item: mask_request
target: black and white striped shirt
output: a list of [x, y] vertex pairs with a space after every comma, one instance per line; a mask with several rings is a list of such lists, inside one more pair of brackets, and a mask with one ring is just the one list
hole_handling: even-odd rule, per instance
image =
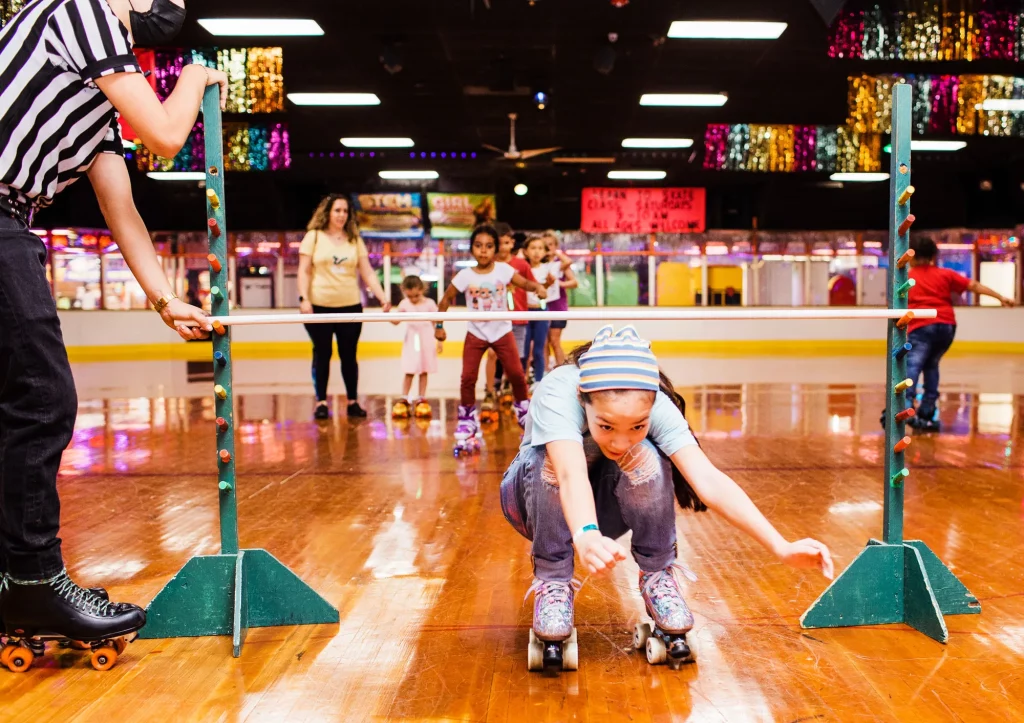
[[124, 154], [116, 111], [94, 82], [100, 76], [124, 72], [141, 72], [127, 32], [105, 0], [32, 0], [0, 30], [0, 203], [23, 211], [28, 206], [47, 206], [56, 194], [83, 175], [100, 152]]

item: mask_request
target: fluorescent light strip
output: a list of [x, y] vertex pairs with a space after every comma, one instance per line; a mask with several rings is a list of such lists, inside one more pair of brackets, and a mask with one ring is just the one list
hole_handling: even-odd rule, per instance
[[434, 180], [440, 177], [437, 171], [429, 170], [383, 171], [379, 172], [379, 178], [390, 180]]
[[999, 111], [1024, 112], [1024, 99], [985, 99], [982, 104], [982, 110], [987, 111]]
[[708, 39], [718, 39], [773, 40], [778, 38], [787, 28], [787, 24], [783, 22], [743, 21], [673, 21], [667, 34], [669, 38]]
[[372, 93], [310, 93], [288, 93], [287, 97], [293, 104], [301, 106], [363, 106], [380, 105], [380, 101], [377, 95]]
[[889, 173], [867, 172], [856, 172], [854, 173], [841, 172], [833, 173], [830, 177], [831, 181], [848, 182], [875, 182], [887, 180], [889, 177]]
[[555, 157], [551, 159], [553, 163], [562, 164], [614, 164], [616, 161], [615, 157]]
[[[963, 149], [967, 145], [965, 141], [931, 140], [911, 140], [911, 151], [955, 151]], [[891, 144], [888, 144], [883, 147], [883, 151], [887, 153], [891, 153]]]
[[609, 171], [607, 175], [608, 179], [615, 180], [663, 180], [667, 175], [666, 171], [660, 170], [620, 170], [618, 171]]
[[641, 95], [640, 106], [659, 106], [718, 107], [723, 106], [727, 101], [727, 96], [721, 93], [715, 94], [689, 94], [683, 93], [669, 94], [650, 93]]
[[206, 176], [205, 172], [188, 172], [173, 171], [169, 172], [148, 172], [147, 175], [151, 179], [163, 181], [202, 181], [206, 180]]
[[243, 18], [204, 18], [196, 21], [211, 34], [217, 36], [324, 36], [324, 31], [315, 20], [309, 19]]
[[391, 137], [343, 137], [340, 142], [345, 146], [351, 148], [390, 148], [411, 147], [415, 145], [411, 138]]
[[622, 141], [622, 148], [656, 148], [660, 149], [673, 148], [690, 148], [693, 144], [693, 140], [688, 138], [627, 138]]

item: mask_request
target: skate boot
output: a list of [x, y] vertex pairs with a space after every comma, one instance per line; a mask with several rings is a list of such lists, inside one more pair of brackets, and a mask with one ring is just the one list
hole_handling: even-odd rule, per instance
[[[8, 640], [2, 614], [3, 602], [0, 598], [0, 651], [2, 651]], [[109, 601], [109, 593], [104, 587], [94, 587], [87, 590], [105, 601]], [[89, 649], [89, 645], [80, 641], [70, 641], [68, 647], [84, 650]], [[0, 590], [5, 589], [4, 575], [0, 575]]]
[[480, 410], [480, 416], [481, 424], [493, 424], [498, 422], [498, 411], [494, 394], [491, 390], [487, 390], [485, 397]]
[[528, 669], [532, 671], [548, 669], [576, 670], [578, 666], [578, 653], [577, 634], [574, 624], [574, 598], [582, 584], [576, 580], [569, 582], [535, 580], [525, 595], [535, 594], [533, 624], [530, 633], [528, 652]]
[[458, 409], [458, 420], [455, 435], [455, 443], [453, 451], [455, 457], [474, 453], [479, 451], [481, 434], [477, 420], [477, 410], [475, 405], [468, 406], [460, 405]]
[[498, 395], [500, 399], [500, 405], [504, 408], [511, 408], [514, 402], [514, 397], [510, 381], [506, 377], [502, 383]]
[[526, 421], [528, 414], [530, 402], [529, 400], [525, 400], [518, 402], [514, 402], [513, 409], [516, 415], [517, 421], [521, 428], [525, 428]]
[[314, 418], [317, 420], [325, 420], [329, 419], [330, 415], [329, 407], [326, 401], [317, 402], [314, 413]]
[[421, 397], [416, 400], [414, 407], [414, 414], [417, 419], [430, 419], [432, 415], [432, 409], [426, 398]]
[[0, 656], [0, 662], [14, 672], [25, 672], [36, 658], [44, 654], [46, 642], [55, 641], [62, 645], [91, 651], [91, 665], [98, 670], [109, 670], [146, 621], [145, 611], [135, 605], [113, 602], [74, 583], [65, 571], [47, 580], [26, 582], [5, 578], [2, 585], [6, 588], [0, 597], [0, 611], [8, 639]]
[[915, 423], [912, 426], [918, 431], [922, 433], [937, 433], [941, 432], [941, 424], [938, 418], [937, 409], [933, 409], [921, 411], [915, 419]]
[[404, 398], [399, 398], [394, 404], [392, 408], [392, 418], [404, 420], [409, 418], [410, 414], [410, 405], [408, 399]]
[[638, 650], [645, 649], [648, 662], [653, 665], [669, 662], [678, 663], [693, 661], [693, 654], [686, 640], [686, 634], [693, 626], [694, 622], [692, 614], [682, 596], [675, 571], [680, 571], [693, 581], [697, 578], [693, 573], [678, 565], [673, 564], [663, 570], [651, 573], [640, 572], [640, 589], [647, 611], [654, 623], [638, 623], [635, 628], [634, 647]]

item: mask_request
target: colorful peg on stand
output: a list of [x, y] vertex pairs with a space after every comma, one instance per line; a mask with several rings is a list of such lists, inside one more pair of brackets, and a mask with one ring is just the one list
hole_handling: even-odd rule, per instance
[[897, 259], [896, 264], [899, 269], [902, 269], [915, 257], [916, 253], [913, 249], [909, 249], [905, 252]]
[[915, 383], [909, 377], [897, 383], [894, 387], [894, 391], [896, 394], [900, 394], [904, 392], [911, 387]]
[[903, 423], [907, 420], [916, 416], [916, 411], [912, 406], [894, 415], [896, 423]]
[[219, 300], [223, 298], [222, 292], [218, 286], [211, 286], [210, 293], [214, 298]]
[[227, 464], [231, 462], [232, 457], [229, 451], [225, 449], [219, 450], [219, 457], [222, 463]]
[[899, 441], [894, 445], [894, 453], [900, 453], [909, 447], [912, 442], [911, 437], [905, 436]]
[[221, 416], [216, 419], [216, 424], [219, 431], [224, 432], [228, 431], [229, 426], [227, 420]]
[[226, 356], [222, 352], [218, 351], [214, 353], [214, 358], [217, 364], [222, 367], [226, 365], [227, 361]]
[[220, 490], [225, 492], [232, 490], [232, 485], [227, 481], [220, 481], [218, 486]]
[[896, 291], [898, 297], [902, 298], [906, 297], [910, 289], [916, 285], [916, 281], [913, 279], [909, 279], [899, 286]]
[[908, 325], [915, 317], [915, 316], [913, 311], [907, 311], [896, 323], [897, 328], [901, 329], [905, 329]]
[[901, 346], [897, 347], [893, 354], [893, 357], [898, 360], [903, 359], [912, 348], [912, 344], [910, 342], [906, 342]]
[[901, 193], [897, 200], [898, 205], [902, 206], [906, 204], [914, 193], [915, 189], [913, 185], [907, 186], [905, 190]]
[[227, 391], [223, 386], [218, 384], [214, 388], [215, 394], [219, 400], [224, 400], [227, 398]]
[[898, 235], [901, 236], [905, 235], [913, 224], [917, 218], [912, 214], [908, 214], [905, 220], [899, 225], [898, 230]]
[[213, 328], [219, 335], [223, 335], [226, 333], [226, 329], [222, 323], [218, 320], [214, 320], [212, 323]]
[[220, 201], [218, 196], [215, 190], [211, 189], [207, 189], [206, 193], [210, 206], [214, 209], [218, 209], [220, 206]]
[[209, 263], [211, 267], [214, 272], [219, 272], [223, 269], [220, 261], [216, 255], [211, 253], [207, 258]]
[[909, 469], [903, 468], [893, 475], [891, 481], [891, 486], [896, 487], [902, 486], [904, 480], [909, 477]]
[[214, 238], [219, 238], [221, 235], [221, 230], [215, 218], [210, 218], [208, 221], [208, 226]]

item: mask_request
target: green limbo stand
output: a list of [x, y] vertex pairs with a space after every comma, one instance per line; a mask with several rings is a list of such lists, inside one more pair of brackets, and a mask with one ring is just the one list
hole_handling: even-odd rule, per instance
[[[249, 627], [338, 623], [339, 612], [267, 551], [260, 549], [239, 550], [238, 536], [230, 330], [218, 324], [213, 338], [219, 479], [221, 554], [192, 557], [150, 603], [141, 638], [193, 637], [231, 634], [233, 641], [233, 655], [238, 658]], [[222, 125], [218, 86], [206, 89], [203, 105], [205, 128], [205, 156], [209, 164], [206, 179], [211, 275], [211, 303], [213, 316], [229, 315], [227, 245], [225, 218]]]
[[[885, 433], [886, 456], [885, 460], [883, 540], [870, 540], [867, 546], [800, 618], [803, 628], [816, 628], [905, 623], [939, 642], [947, 643], [948, 633], [943, 616], [953, 614], [979, 614], [981, 604], [922, 541], [903, 539], [904, 484], [910, 473], [904, 466], [904, 451], [912, 441], [905, 434], [905, 421], [910, 417], [905, 392], [910, 384], [906, 370], [907, 324], [913, 314], [908, 314], [899, 320], [888, 320], [887, 377], [887, 399]], [[914, 189], [910, 184], [911, 160], [911, 86], [899, 83], [893, 90], [890, 185], [889, 268], [888, 306], [892, 309], [906, 310], [908, 293], [914, 282], [908, 279], [909, 230], [915, 218], [909, 213], [909, 201]]]

